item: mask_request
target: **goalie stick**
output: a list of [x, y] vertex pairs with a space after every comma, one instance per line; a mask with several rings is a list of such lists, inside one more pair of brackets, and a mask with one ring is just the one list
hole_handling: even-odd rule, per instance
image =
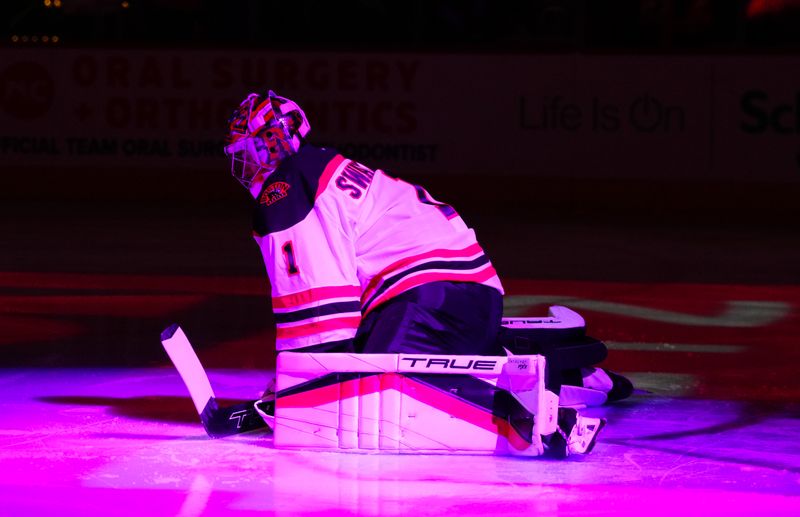
[[262, 418], [256, 413], [255, 404], [260, 401], [254, 400], [226, 407], [219, 407], [207, 375], [183, 330], [176, 324], [172, 324], [161, 333], [161, 341], [163, 346], [186, 386], [208, 435], [214, 438], [229, 436], [268, 427]]

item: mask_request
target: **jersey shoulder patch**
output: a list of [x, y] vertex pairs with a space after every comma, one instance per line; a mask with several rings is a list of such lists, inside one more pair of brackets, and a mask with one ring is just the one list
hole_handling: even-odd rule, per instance
[[287, 229], [302, 221], [312, 211], [320, 185], [320, 180], [329, 164], [337, 158], [336, 151], [307, 145], [301, 148], [300, 152], [286, 159], [274, 173], [269, 177], [257, 199], [253, 219], [253, 230], [258, 235], [264, 235]]

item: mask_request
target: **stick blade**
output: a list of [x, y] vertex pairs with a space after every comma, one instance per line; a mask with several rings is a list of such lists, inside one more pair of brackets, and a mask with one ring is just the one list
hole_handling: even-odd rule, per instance
[[224, 437], [248, 432], [267, 427], [265, 422], [256, 411], [255, 407], [256, 401], [248, 401], [223, 408], [219, 407], [215, 399], [211, 399], [200, 415], [202, 423], [208, 435], [214, 438]]
[[208, 435], [214, 438], [229, 436], [267, 427], [265, 422], [259, 415], [255, 408], [256, 401], [250, 401], [223, 408], [218, 405], [214, 393], [207, 375], [187, 337], [178, 324], [172, 324], [161, 333], [162, 344], [188, 390], [195, 406], [201, 421]]

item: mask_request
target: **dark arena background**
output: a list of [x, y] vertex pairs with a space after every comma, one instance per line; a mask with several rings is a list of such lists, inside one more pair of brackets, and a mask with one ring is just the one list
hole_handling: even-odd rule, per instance
[[[800, 2], [793, 0], [592, 0], [351, 2], [18, 0], [2, 2], [0, 44], [0, 507], [1, 515], [547, 515], [800, 515]], [[276, 450], [265, 432], [215, 440], [206, 437], [189, 396], [159, 342], [160, 330], [177, 321], [189, 335], [222, 400], [256, 399], [275, 372], [274, 326], [264, 265], [251, 236], [250, 200], [233, 178], [221, 149], [228, 116], [247, 92], [267, 89], [297, 101], [309, 115], [312, 142], [338, 148], [347, 156], [426, 187], [433, 196], [452, 204], [474, 229], [504, 282], [506, 315], [544, 316], [549, 305], [565, 305], [584, 315], [589, 333], [610, 347], [606, 366], [630, 376], [638, 390], [628, 401], [588, 410], [609, 420], [593, 453], [565, 461], [465, 455], [370, 455]]]

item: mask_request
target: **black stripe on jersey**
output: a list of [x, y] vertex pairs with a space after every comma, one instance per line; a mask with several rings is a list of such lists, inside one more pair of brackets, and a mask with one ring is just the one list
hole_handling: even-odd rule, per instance
[[[338, 154], [335, 150], [315, 147], [307, 144], [300, 148], [297, 154], [290, 156], [283, 161], [275, 172], [268, 177], [259, 196], [253, 217], [253, 227], [256, 234], [262, 236], [287, 229], [302, 221], [313, 209], [319, 184], [319, 180], [329, 162], [335, 158]], [[278, 200], [269, 205], [260, 202], [261, 197], [268, 188], [277, 182], [282, 182], [288, 184], [285, 197]]]
[[349, 302], [336, 302], [289, 312], [274, 312], [274, 316], [277, 323], [287, 323], [299, 321], [307, 319], [342, 313], [351, 313], [356, 312], [360, 313], [361, 309], [359, 300]]
[[381, 286], [363, 306], [365, 308], [370, 306], [374, 300], [392, 286], [409, 275], [417, 272], [429, 269], [448, 270], [459, 271], [475, 269], [489, 263], [489, 259], [484, 253], [478, 257], [470, 261], [450, 261], [446, 260], [427, 262], [403, 271], [395, 275], [384, 280]]
[[453, 207], [445, 203], [433, 200], [428, 193], [423, 187], [417, 185], [413, 185], [417, 194], [418, 200], [423, 203], [434, 206], [442, 212], [445, 217], [449, 219], [457, 215], [457, 213]]

